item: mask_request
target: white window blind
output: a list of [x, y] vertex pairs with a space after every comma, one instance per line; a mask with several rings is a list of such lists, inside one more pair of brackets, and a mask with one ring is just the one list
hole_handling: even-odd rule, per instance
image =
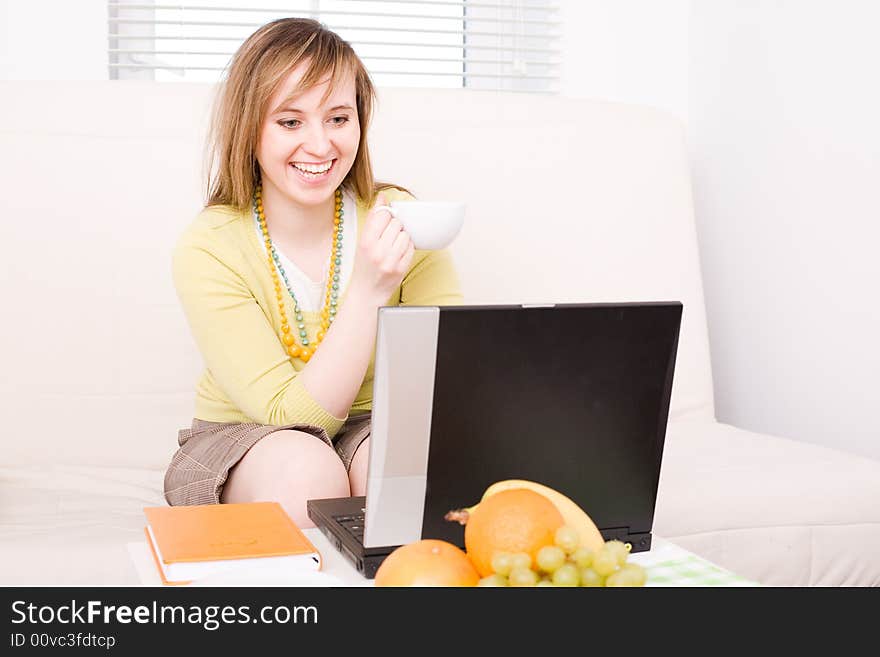
[[420, 1], [394, 0], [255, 0], [249, 3], [224, 0], [192, 0], [184, 4], [108, 0], [108, 43], [110, 79], [148, 79], [160, 81], [218, 81], [239, 45], [260, 26], [278, 18], [296, 16], [316, 19], [350, 43], [364, 62], [377, 86], [460, 87], [553, 93], [559, 90], [559, 37], [558, 4], [547, 0]]

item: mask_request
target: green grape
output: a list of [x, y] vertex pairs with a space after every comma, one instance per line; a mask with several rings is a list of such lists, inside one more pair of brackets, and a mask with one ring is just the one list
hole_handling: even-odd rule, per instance
[[553, 574], [552, 581], [555, 586], [562, 586], [575, 587], [580, 585], [580, 574], [577, 567], [573, 564], [569, 563], [565, 563], [556, 570]]
[[591, 549], [585, 546], [581, 546], [571, 555], [571, 559], [580, 569], [586, 568], [592, 565], [594, 553]]
[[565, 525], [557, 529], [555, 536], [555, 544], [569, 554], [573, 552], [578, 548], [580, 540], [577, 530], [570, 526]]
[[493, 554], [491, 561], [491, 567], [495, 573], [505, 576], [508, 576], [513, 566], [511, 554], [506, 552], [497, 552]]
[[587, 567], [580, 570], [580, 587], [601, 587], [605, 585], [605, 579], [596, 572], [593, 568]]
[[538, 583], [539, 577], [534, 571], [528, 568], [519, 568], [515, 567], [511, 572], [508, 581], [509, 585], [513, 587], [533, 587]]
[[532, 558], [527, 552], [519, 552], [511, 555], [511, 570], [519, 568], [526, 569], [530, 569], [532, 566]]
[[621, 569], [613, 573], [606, 578], [606, 587], [635, 587], [642, 586], [640, 576], [632, 570]]
[[496, 573], [480, 579], [477, 585], [483, 587], [508, 587], [508, 581], [506, 577]]
[[633, 580], [633, 586], [644, 586], [647, 580], [647, 572], [641, 565], [634, 563], [627, 563], [622, 567], [620, 572], [625, 574]]
[[618, 567], [618, 563], [617, 556], [604, 548], [594, 555], [593, 560], [592, 567], [601, 577], [606, 577], [613, 573]]
[[555, 571], [566, 562], [566, 554], [561, 547], [548, 545], [541, 548], [536, 555], [536, 562], [538, 567], [544, 572], [551, 573]]
[[552, 587], [556, 586], [552, 583], [552, 581], [546, 578], [542, 578], [537, 584], [536, 586], [539, 587]]
[[605, 542], [604, 549], [614, 555], [619, 566], [623, 566], [626, 562], [629, 552], [624, 543], [618, 540], [613, 540]]

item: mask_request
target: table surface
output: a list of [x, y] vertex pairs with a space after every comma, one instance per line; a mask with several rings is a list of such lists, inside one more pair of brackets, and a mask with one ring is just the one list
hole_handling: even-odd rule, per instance
[[[733, 574], [667, 540], [654, 536], [651, 551], [630, 554], [629, 561], [645, 566], [648, 573], [648, 586], [753, 586], [757, 584]], [[364, 578], [355, 568], [327, 539], [317, 527], [302, 530], [322, 555], [323, 565], [321, 572], [309, 573], [295, 573], [267, 576], [263, 574], [242, 574], [208, 577], [189, 586], [322, 586], [367, 587], [373, 586], [373, 580]], [[146, 540], [127, 544], [128, 551], [142, 586], [163, 586]]]

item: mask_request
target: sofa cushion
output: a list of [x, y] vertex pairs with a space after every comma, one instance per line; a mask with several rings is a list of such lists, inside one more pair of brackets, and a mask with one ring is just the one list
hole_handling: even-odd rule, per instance
[[773, 585], [880, 585], [880, 469], [879, 461], [819, 446], [748, 431], [720, 423], [696, 421], [670, 422], [664, 453], [655, 519], [655, 532], [747, 578]]
[[0, 563], [0, 582], [4, 585], [135, 585], [139, 583], [136, 571], [126, 551], [126, 543], [143, 539], [144, 516], [142, 507], [166, 504], [162, 495], [163, 470], [156, 470], [55, 465], [0, 468], [0, 543], [3, 547], [3, 559]]

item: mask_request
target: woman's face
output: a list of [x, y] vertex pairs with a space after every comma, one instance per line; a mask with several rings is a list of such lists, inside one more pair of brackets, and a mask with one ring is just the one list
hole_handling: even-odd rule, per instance
[[268, 112], [263, 122], [256, 156], [262, 172], [264, 186], [272, 185], [294, 204], [305, 208], [327, 202], [341, 184], [354, 163], [360, 138], [360, 128], [356, 105], [356, 88], [353, 74], [341, 79], [322, 105], [321, 100], [330, 82], [328, 78], [290, 100], [291, 95], [307, 68], [307, 62], [303, 62], [291, 72], [270, 99]]

